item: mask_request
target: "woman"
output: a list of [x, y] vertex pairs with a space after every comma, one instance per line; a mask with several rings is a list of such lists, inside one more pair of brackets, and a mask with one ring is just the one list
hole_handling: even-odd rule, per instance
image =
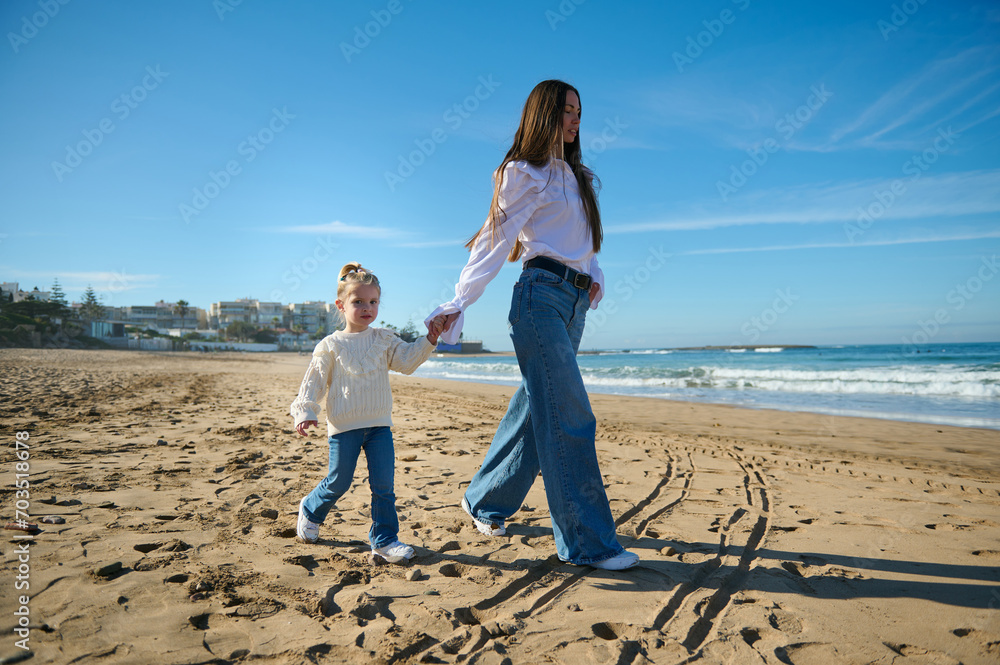
[[576, 360], [588, 308], [596, 308], [602, 295], [604, 278], [596, 259], [603, 237], [592, 172], [582, 164], [578, 136], [581, 108], [578, 90], [560, 80], [539, 82], [526, 101], [512, 146], [494, 175], [494, 193], [487, 221], [466, 245], [472, 252], [456, 286], [456, 297], [433, 312], [427, 321], [446, 313], [444, 342], [456, 343], [462, 327], [464, 310], [478, 299], [505, 261], [522, 261], [524, 271], [515, 285], [509, 317], [512, 339], [523, 379], [482, 462], [461, 503], [483, 535], [498, 536], [505, 534], [504, 521], [518, 510], [540, 470], [543, 475], [558, 555], [564, 561], [610, 570], [620, 570], [637, 565], [639, 558], [619, 545], [596, 454], [595, 441], [596, 423]]

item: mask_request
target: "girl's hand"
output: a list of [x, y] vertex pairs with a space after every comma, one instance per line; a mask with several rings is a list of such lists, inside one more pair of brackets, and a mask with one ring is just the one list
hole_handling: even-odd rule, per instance
[[311, 426], [318, 426], [317, 421], [313, 420], [309, 420], [298, 424], [295, 428], [298, 433], [303, 436], [308, 436], [307, 429]]
[[437, 344], [439, 336], [444, 330], [444, 315], [440, 315], [432, 319], [428, 327], [427, 341], [433, 345]]
[[600, 285], [595, 282], [591, 284], [589, 292], [589, 298], [591, 305], [600, 292]]
[[444, 316], [444, 324], [442, 332], [448, 331], [459, 316], [459, 312], [455, 312], [445, 315]]

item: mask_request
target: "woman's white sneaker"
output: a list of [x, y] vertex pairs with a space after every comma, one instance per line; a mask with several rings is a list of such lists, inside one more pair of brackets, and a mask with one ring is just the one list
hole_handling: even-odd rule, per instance
[[319, 524], [311, 521], [306, 517], [303, 506], [305, 499], [304, 497], [300, 502], [297, 522], [296, 535], [301, 542], [308, 543], [315, 543], [318, 539]]
[[467, 499], [463, 496], [461, 504], [463, 509], [473, 520], [478, 531], [487, 536], [502, 536], [506, 534], [505, 527], [494, 522], [489, 524], [479, 521], [472, 513]]
[[638, 564], [640, 560], [637, 554], [627, 551], [621, 553], [608, 559], [588, 564], [593, 567], [605, 570], [610, 570], [614, 571], [628, 569]]
[[400, 563], [413, 557], [414, 553], [414, 549], [410, 546], [404, 544], [397, 540], [387, 546], [380, 548], [373, 548], [373, 551], [390, 563]]

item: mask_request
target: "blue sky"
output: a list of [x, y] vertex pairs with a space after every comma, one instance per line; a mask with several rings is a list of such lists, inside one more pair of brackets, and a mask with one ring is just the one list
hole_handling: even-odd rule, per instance
[[[402, 0], [342, 3], [209, 0], [86, 3], [37, 0], [0, 4], [0, 104], [3, 156], [0, 162], [0, 279], [46, 290], [57, 276], [71, 299], [91, 284], [107, 305], [123, 306], [184, 299], [197, 306], [245, 297], [286, 302], [333, 299], [340, 265], [358, 259], [383, 281], [382, 319], [401, 326], [447, 299], [468, 254], [461, 245], [484, 221], [491, 195], [491, 173], [509, 146], [525, 97], [538, 80], [565, 79], [581, 90], [584, 157], [602, 179], [601, 203], [606, 239], [600, 258], [609, 283], [605, 302], [589, 319], [584, 348], [626, 348], [726, 344], [825, 344], [1000, 341], [1000, 74], [1000, 7], [991, 2], [760, 2], [753, 0], [672, 3], [546, 2], [487, 5]], [[507, 351], [506, 313], [517, 267], [510, 265], [467, 313], [466, 336]]]

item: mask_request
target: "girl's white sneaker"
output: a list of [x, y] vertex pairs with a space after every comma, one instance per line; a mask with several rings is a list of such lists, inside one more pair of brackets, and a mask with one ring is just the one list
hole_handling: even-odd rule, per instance
[[397, 540], [387, 546], [380, 548], [373, 548], [373, 551], [390, 563], [400, 563], [413, 557], [414, 553], [414, 549], [410, 546], [404, 544]]
[[296, 531], [296, 535], [301, 542], [308, 543], [315, 543], [318, 539], [319, 524], [309, 520], [304, 513], [303, 506], [305, 498], [300, 501]]

